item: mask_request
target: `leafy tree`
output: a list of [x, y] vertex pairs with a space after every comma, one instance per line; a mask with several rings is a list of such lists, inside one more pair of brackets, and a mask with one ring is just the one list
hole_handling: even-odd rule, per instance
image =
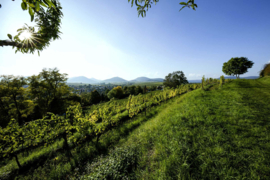
[[143, 88], [142, 90], [141, 86], [136, 86], [135, 93], [135, 95], [139, 95], [137, 94], [143, 93]]
[[[39, 53], [49, 46], [51, 41], [54, 40], [59, 39], [61, 34], [60, 30], [61, 20], [63, 16], [61, 4], [60, 4], [59, 0], [22, 0], [21, 7], [25, 12], [27, 10], [31, 18], [31, 22], [35, 20], [37, 29], [26, 24], [25, 26], [17, 30], [18, 34], [14, 36], [8, 34], [9, 40], [0, 40], [0, 46], [11, 46], [16, 49], [15, 53], [18, 51], [24, 53], [33, 53], [37, 51], [39, 55]], [[131, 2], [131, 8], [134, 4], [137, 6], [138, 16], [146, 17], [146, 13], [153, 3], [154, 1], [155, 5], [159, 0], [128, 0], [128, 2]], [[189, 0], [186, 2], [180, 2], [179, 4], [183, 6], [180, 10], [186, 7], [191, 7], [194, 11], [197, 7], [197, 4], [194, 3], [194, 0]], [[28, 38], [20, 40], [20, 36], [23, 32], [28, 35]], [[0, 9], [2, 6], [0, 3]]]
[[127, 90], [127, 94], [132, 95], [136, 95], [136, 86], [132, 85], [134, 86], [129, 86]]
[[10, 108], [9, 105], [9, 101], [7, 97], [6, 96], [8, 93], [8, 89], [6, 88], [2, 85], [0, 85], [0, 118], [1, 116], [0, 121], [0, 126], [2, 127], [6, 127], [9, 122], [11, 118], [10, 114], [9, 113]]
[[95, 90], [91, 92], [90, 95], [90, 103], [92, 104], [96, 104], [100, 102], [101, 101], [101, 97], [98, 91], [96, 90]]
[[231, 58], [229, 61], [224, 63], [222, 69], [223, 72], [227, 75], [232, 75], [237, 77], [238, 79], [240, 74], [243, 74], [247, 72], [247, 69], [252, 67], [254, 63], [251, 61], [250, 61], [245, 57], [234, 57], [236, 58]]
[[[3, 114], [4, 118], [15, 118], [18, 122], [18, 123], [21, 127], [23, 124], [24, 119], [28, 117], [33, 111], [35, 106], [33, 101], [30, 100], [28, 96], [27, 89], [22, 86], [27, 85], [27, 80], [23, 77], [16, 77], [12, 75], [1, 75], [0, 87], [0, 99], [1, 99], [0, 103], [0, 107], [1, 111]], [[6, 121], [2, 123], [5, 125]]]
[[188, 82], [183, 72], [181, 71], [176, 71], [172, 73], [169, 73], [165, 78], [164, 83], [163, 81], [164, 86], [172, 88], [172, 87], [175, 88], [180, 85], [183, 84], [188, 84]]
[[108, 95], [108, 98], [113, 99], [111, 98], [121, 99], [123, 96], [124, 92], [121, 86], [116, 86], [118, 87], [114, 87], [107, 95]]
[[269, 76], [270, 76], [270, 63], [268, 63], [264, 65], [264, 67], [260, 72], [260, 77]]
[[147, 93], [147, 91], [146, 84], [143, 89], [143, 94]]
[[[48, 112], [58, 113], [68, 107], [65, 104], [66, 101], [62, 98], [66, 98], [71, 94], [70, 89], [65, 83], [67, 79], [67, 74], [60, 74], [58, 68], [53, 68], [55, 69], [43, 69], [37, 76], [35, 75], [32, 76], [27, 79], [29, 83], [28, 82], [29, 86], [28, 88], [30, 93], [30, 97], [35, 100], [35, 101], [38, 105], [40, 109], [41, 115], [43, 116]], [[59, 108], [65, 108], [61, 110]]]
[[149, 90], [152, 91], [156, 90], [157, 87], [155, 86], [151, 86], [150, 85]]

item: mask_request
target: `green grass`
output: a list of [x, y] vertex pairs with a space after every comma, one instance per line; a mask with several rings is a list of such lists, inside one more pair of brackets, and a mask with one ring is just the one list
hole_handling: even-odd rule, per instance
[[[160, 111], [156, 117], [147, 121], [125, 138], [121, 139], [117, 147], [121, 149], [125, 149], [136, 146], [137, 159], [135, 163], [137, 167], [130, 170], [124, 175], [129, 178], [142, 179], [237, 179], [270, 179], [270, 118], [269, 114], [270, 110], [270, 78], [263, 78], [256, 80], [250, 80], [240, 79], [224, 85], [222, 89], [218, 87], [209, 88], [207, 91], [198, 90], [188, 93], [183, 96], [176, 98], [174, 103]], [[86, 177], [90, 175], [94, 179], [98, 177], [97, 174], [109, 178], [116, 179], [110, 174], [113, 170], [99, 167], [108, 165], [106, 159], [114, 159], [113, 166], [120, 163], [121, 167], [128, 164], [121, 158], [112, 154], [101, 158], [99, 166], [89, 171]], [[120, 174], [124, 170], [119, 168]], [[130, 159], [134, 161], [134, 157]]]
[[148, 86], [146, 87], [153, 86], [162, 86], [163, 84], [163, 82], [137, 82], [139, 83], [135, 83], [131, 85], [128, 86], [134, 86], [132, 85], [139, 86]]

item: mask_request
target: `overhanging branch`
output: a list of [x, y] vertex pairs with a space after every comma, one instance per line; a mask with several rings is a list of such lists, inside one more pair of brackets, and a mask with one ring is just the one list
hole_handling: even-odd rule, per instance
[[13, 41], [7, 40], [0, 40], [0, 46], [3, 46], [1, 47], [6, 46], [11, 46], [21, 48], [29, 48], [28, 45], [29, 44], [21, 44]]

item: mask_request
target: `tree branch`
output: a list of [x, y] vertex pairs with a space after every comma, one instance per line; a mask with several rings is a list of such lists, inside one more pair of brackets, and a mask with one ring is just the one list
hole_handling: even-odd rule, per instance
[[6, 46], [11, 46], [21, 48], [29, 48], [28, 45], [29, 44], [21, 44], [13, 41], [5, 40], [0, 40], [0, 46], [3, 46], [1, 47]]

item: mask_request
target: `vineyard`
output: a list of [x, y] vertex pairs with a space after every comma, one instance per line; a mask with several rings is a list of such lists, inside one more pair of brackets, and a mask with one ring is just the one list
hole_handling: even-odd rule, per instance
[[[20, 170], [23, 169], [23, 165], [20, 161], [20, 157], [26, 157], [32, 153], [35, 149], [43, 149], [53, 147], [58, 141], [63, 141], [61, 148], [70, 161], [73, 156], [70, 150], [74, 147], [77, 147], [84, 142], [94, 140], [98, 146], [100, 136], [116, 127], [127, 119], [133, 118], [140, 113], [146, 116], [151, 107], [160, 105], [168, 100], [185, 93], [199, 88], [203, 88], [207, 85], [213, 86], [218, 84], [218, 80], [208, 79], [201, 84], [190, 84], [182, 85], [174, 89], [167, 88], [162, 91], [157, 91], [145, 94], [140, 94], [136, 96], [129, 95], [129, 98], [121, 100], [112, 100], [99, 106], [95, 106], [90, 110], [83, 112], [80, 105], [74, 106], [70, 106], [67, 110], [65, 116], [59, 116], [52, 113], [48, 113], [48, 116], [25, 124], [23, 126], [19, 126], [15, 119], [12, 119], [7, 127], [3, 129], [0, 129], [1, 170], [3, 174], [7, 169], [6, 168], [10, 166], [11, 159], [16, 160], [17, 168], [13, 166], [12, 168]], [[221, 78], [221, 85], [225, 80]], [[28, 164], [25, 160], [23, 164]]]

